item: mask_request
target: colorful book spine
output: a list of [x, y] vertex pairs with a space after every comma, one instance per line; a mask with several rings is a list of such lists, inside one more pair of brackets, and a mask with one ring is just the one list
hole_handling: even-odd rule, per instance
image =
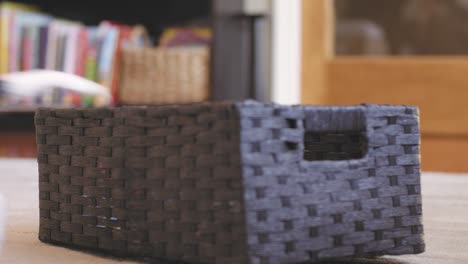
[[59, 71], [64, 71], [65, 67], [65, 48], [66, 40], [67, 36], [63, 33], [59, 35], [57, 44], [57, 48], [56, 53], [57, 53], [56, 60], [56, 70]]
[[51, 22], [48, 27], [47, 41], [46, 56], [46, 63], [45, 68], [51, 70], [57, 70], [58, 68], [57, 60], [59, 47], [58, 48], [59, 43], [61, 22], [60, 20], [56, 20], [52, 22]]
[[119, 93], [120, 70], [121, 60], [121, 53], [122, 47], [127, 46], [131, 39], [131, 27], [115, 23], [110, 24], [119, 30], [119, 37], [117, 41], [117, 46], [114, 52], [113, 57], [112, 75], [111, 84], [110, 89], [111, 87], [111, 94], [113, 99], [113, 103], [116, 104], [118, 103]]
[[72, 107], [73, 105], [73, 97], [72, 92], [68, 91], [64, 91], [63, 99], [62, 104], [63, 106], [68, 107]]
[[32, 25], [31, 24], [30, 29], [31, 47], [31, 68], [29, 69], [37, 69], [39, 64], [39, 26], [37, 25]]
[[9, 40], [10, 24], [11, 19], [12, 21], [13, 10], [7, 7], [2, 5], [0, 8], [0, 74], [8, 73], [9, 63]]
[[88, 33], [86, 29], [87, 28], [81, 27], [78, 34], [77, 48], [76, 51], [77, 55], [76, 56], [75, 69], [75, 73], [76, 75], [84, 77], [85, 76], [86, 60], [87, 53], [88, 47]]
[[81, 107], [82, 105], [82, 95], [78, 93], [74, 92], [72, 94], [72, 105], [76, 107]]
[[48, 33], [48, 26], [42, 26], [40, 27], [39, 28], [39, 38], [38, 51], [37, 49], [38, 55], [38, 64], [37, 68], [44, 69], [46, 68], [47, 45]]
[[21, 30], [21, 50], [19, 60], [20, 58], [20, 65], [19, 69], [22, 71], [28, 70], [32, 69], [32, 63], [31, 59], [32, 55], [32, 46], [31, 33], [31, 29], [27, 27], [23, 27]]
[[94, 105], [94, 96], [92, 95], [84, 94], [86, 95], [82, 95], [82, 99], [81, 106], [84, 107], [93, 107]]
[[56, 88], [54, 94], [54, 104], [57, 105], [63, 105], [64, 98], [65, 92], [65, 90], [61, 88]]
[[22, 58], [21, 54], [23, 37], [22, 34], [24, 33], [22, 29], [19, 25], [21, 25], [22, 21], [21, 15], [19, 11], [13, 11], [10, 20], [10, 28], [8, 45], [8, 52], [10, 57], [8, 60], [8, 71], [13, 72], [21, 70], [21, 62]]
[[78, 47], [79, 35], [81, 28], [81, 26], [77, 24], [70, 24], [65, 26], [65, 30], [64, 33], [65, 37], [64, 50], [64, 59], [63, 57], [64, 62], [63, 71], [75, 74], [76, 72], [76, 64], [78, 57]]
[[107, 23], [101, 23], [100, 27], [102, 39], [102, 44], [99, 56], [98, 63], [98, 71], [99, 83], [111, 90], [113, 75], [114, 57], [117, 47], [117, 43], [119, 36], [119, 32], [118, 28], [112, 26]]
[[85, 64], [85, 77], [90, 80], [94, 81], [98, 81], [97, 72], [97, 68], [98, 46], [98, 42], [99, 44], [97, 33], [97, 28], [95, 27], [88, 27], [87, 30], [87, 36], [88, 36], [87, 40], [88, 44], [87, 48]]

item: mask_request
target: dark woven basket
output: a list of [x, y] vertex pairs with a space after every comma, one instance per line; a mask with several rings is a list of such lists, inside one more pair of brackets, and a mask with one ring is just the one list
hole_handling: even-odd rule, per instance
[[366, 105], [350, 107], [322, 107], [288, 106], [243, 102], [173, 106], [96, 109], [39, 109], [36, 114], [40, 191], [40, 228], [39, 237], [42, 241], [105, 251], [120, 255], [140, 256], [206, 263], [292, 263], [339, 257], [412, 254], [424, 251], [421, 204], [418, 111], [414, 107]]

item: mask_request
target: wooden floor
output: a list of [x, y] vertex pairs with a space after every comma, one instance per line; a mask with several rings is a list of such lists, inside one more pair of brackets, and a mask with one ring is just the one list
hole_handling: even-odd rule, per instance
[[[37, 237], [38, 223], [38, 199], [37, 166], [34, 160], [30, 159], [16, 160], [0, 159], [0, 191], [5, 197], [9, 206], [8, 222], [3, 252], [0, 256], [0, 263], [73, 263], [137, 263], [132, 261], [113, 258], [65, 248], [44, 244], [38, 241]], [[463, 264], [468, 262], [468, 175], [432, 173], [424, 173], [422, 178], [423, 186], [423, 201], [424, 219], [427, 248], [427, 252], [421, 255], [413, 256], [392, 257], [366, 260], [336, 261], [330, 263], [402, 264]]]

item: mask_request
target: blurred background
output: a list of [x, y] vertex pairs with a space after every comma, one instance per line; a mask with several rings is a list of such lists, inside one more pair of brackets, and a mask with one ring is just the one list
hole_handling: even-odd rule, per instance
[[[254, 99], [267, 102], [327, 105], [357, 104], [362, 102], [418, 105], [421, 110], [423, 169], [441, 171], [468, 171], [468, 163], [463, 153], [464, 146], [468, 147], [468, 110], [464, 101], [468, 94], [468, 26], [468, 0], [237, 0], [190, 0], [76, 1], [38, 0], [20, 0], [0, 3], [0, 157], [36, 157], [33, 117], [35, 109], [42, 106], [65, 107], [91, 107], [131, 105], [149, 105], [198, 102], [210, 100], [231, 100]], [[59, 78], [52, 76], [56, 71], [67, 73]]]
[[352, 0], [335, 0], [336, 26], [336, 43], [335, 50], [337, 55], [463, 55], [468, 54], [468, 30], [465, 25], [468, 19], [468, 0], [448, 0], [444, 1], [434, 0], [396, 0], [392, 1]]
[[466, 25], [468, 18], [468, 1], [464, 0], [340, 0], [330, 1], [326, 0], [312, 1], [304, 0], [302, 4], [301, 33], [301, 102], [308, 104], [321, 104], [342, 105], [366, 102], [386, 104], [406, 104], [418, 106], [420, 110], [422, 142], [421, 147], [423, 170], [437, 171], [468, 172], [468, 160], [463, 150], [468, 146], [468, 128], [467, 124], [468, 110], [466, 105], [468, 77], [466, 73], [468, 69], [468, 31]]

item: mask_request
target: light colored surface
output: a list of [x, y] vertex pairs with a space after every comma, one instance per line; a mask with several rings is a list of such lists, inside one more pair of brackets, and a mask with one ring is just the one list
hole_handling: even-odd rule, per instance
[[2, 253], [0, 253], [0, 263], [14, 264], [19, 263], [23, 264], [35, 263], [39, 264], [44, 263], [65, 263], [88, 264], [97, 263], [101, 264], [110, 263], [134, 263], [136, 262], [123, 261], [113, 258], [107, 258], [75, 250], [72, 250], [42, 243], [38, 239], [39, 210], [38, 199], [38, 174], [36, 161], [32, 159], [0, 159], [0, 192], [5, 196], [8, 208], [8, 212], [6, 234], [6, 240], [4, 244]]
[[[0, 263], [111, 263], [136, 263], [107, 257], [95, 255], [85, 252], [63, 248], [42, 243], [37, 239], [38, 221], [38, 198], [37, 167], [35, 160], [29, 159], [20, 160], [0, 159], [0, 192], [4, 194], [9, 204], [9, 210], [5, 244], [3, 253], [0, 257]], [[423, 186], [423, 200], [424, 220], [427, 248], [427, 253], [415, 256], [390, 257], [382, 259], [339, 262], [332, 263], [363, 263], [420, 264], [463, 264], [468, 262], [468, 175], [445, 174], [435, 173], [424, 173], [422, 178]]]
[[423, 255], [399, 257], [397, 259], [404, 260], [408, 263], [433, 264], [439, 263], [448, 264], [464, 264], [468, 262], [468, 174], [429, 173], [423, 173], [422, 181], [424, 225], [425, 231], [426, 251]]
[[2, 251], [2, 247], [4, 239], [4, 233], [6, 214], [6, 210], [4, 201], [3, 197], [0, 192], [0, 255]]

